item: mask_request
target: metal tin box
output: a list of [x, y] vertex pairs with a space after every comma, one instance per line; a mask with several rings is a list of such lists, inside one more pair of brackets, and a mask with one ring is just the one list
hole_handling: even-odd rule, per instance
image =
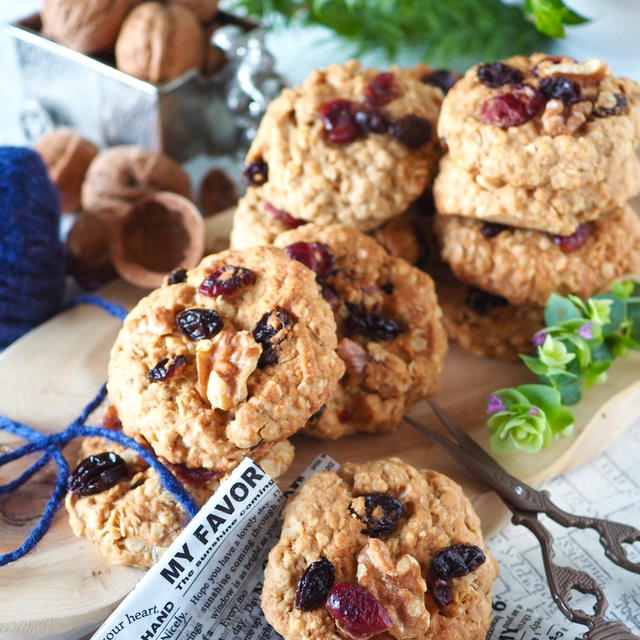
[[[225, 88], [231, 72], [225, 68], [208, 78], [194, 69], [167, 83], [156, 85], [133, 77], [117, 69], [112, 58], [90, 56], [76, 52], [41, 35], [41, 17], [37, 14], [5, 28], [15, 44], [24, 86], [24, 105], [20, 121], [28, 139], [39, 136], [52, 126], [71, 126], [101, 146], [121, 144], [136, 144], [165, 152], [179, 161], [184, 161], [199, 153], [223, 153], [235, 148], [238, 134], [236, 121], [225, 100]], [[220, 11], [216, 19], [222, 23], [237, 25], [247, 33], [258, 26]]]

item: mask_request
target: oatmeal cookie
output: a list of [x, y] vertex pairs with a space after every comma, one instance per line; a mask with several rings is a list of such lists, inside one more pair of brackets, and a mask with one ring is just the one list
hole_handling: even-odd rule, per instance
[[[111, 452], [121, 457], [127, 468], [127, 475], [98, 493], [85, 496], [69, 491], [65, 499], [70, 525], [75, 535], [88, 537], [109, 563], [147, 568], [151, 566], [180, 532], [188, 519], [185, 510], [164, 487], [159, 477], [136, 452], [115, 442], [96, 437], [84, 439], [80, 447], [78, 464], [90, 456]], [[202, 506], [217, 489], [224, 477], [221, 473], [204, 469], [192, 469], [183, 464], [175, 465], [161, 458], [161, 462], [169, 468], [191, 494], [198, 505]], [[284, 472], [292, 462], [294, 454], [293, 447], [286, 439], [275, 445], [263, 459], [256, 460], [269, 475], [276, 478]], [[121, 428], [115, 408], [112, 404], [105, 412], [105, 417], [112, 422], [111, 428]]]
[[[483, 640], [488, 629], [491, 613], [491, 589], [498, 572], [497, 563], [484, 546], [478, 517], [459, 485], [437, 471], [416, 469], [395, 458], [363, 464], [347, 464], [338, 472], [321, 472], [313, 475], [285, 506], [281, 538], [269, 555], [262, 594], [262, 608], [269, 623], [287, 640], [343, 640], [354, 636], [348, 633], [352, 620], [335, 620], [330, 613], [331, 602], [345, 592], [377, 604], [369, 610], [385, 608], [378, 617], [386, 621], [379, 640]], [[449, 590], [449, 602], [436, 603], [433, 581], [437, 575], [432, 561], [437, 554], [453, 544], [473, 545], [473, 569], [464, 576], [442, 580]], [[322, 594], [298, 585], [305, 570], [322, 558], [320, 570], [316, 569], [315, 584], [330, 590], [326, 608]], [[349, 607], [356, 615], [365, 607]], [[365, 627], [372, 620], [361, 620]]]
[[546, 233], [487, 223], [473, 219], [450, 216], [437, 216], [435, 224], [442, 247], [442, 257], [460, 280], [505, 298], [513, 305], [529, 304], [544, 305], [552, 292], [564, 295], [571, 293], [586, 298], [606, 288], [616, 278], [640, 269], [640, 219], [632, 209], [626, 206], [613, 209], [595, 220], [582, 224], [572, 236], [554, 236]]
[[581, 223], [596, 219], [604, 211], [623, 204], [640, 191], [640, 162], [634, 154], [623, 160], [618, 170], [612, 172], [605, 180], [574, 189], [554, 190], [547, 186], [530, 189], [503, 183], [494, 183], [478, 173], [471, 173], [457, 164], [448, 154], [441, 160], [439, 173], [434, 183], [433, 192], [439, 213], [466, 216], [503, 224], [565, 235], [573, 234]]
[[275, 247], [261, 247], [246, 251], [227, 251], [205, 257], [197, 267], [187, 272], [180, 269], [169, 276], [165, 285], [143, 298], [127, 317], [110, 354], [108, 388], [110, 397], [118, 410], [124, 432], [150, 445], [159, 456], [173, 463], [227, 472], [246, 454], [266, 457], [275, 444], [300, 429], [333, 393], [343, 372], [343, 363], [336, 353], [336, 327], [330, 308], [322, 298], [313, 273]]
[[405, 210], [431, 182], [439, 150], [434, 128], [442, 98], [441, 89], [422, 82], [406, 71], [395, 68], [381, 74], [375, 69], [362, 69], [356, 60], [313, 72], [301, 86], [285, 90], [269, 106], [248, 154], [245, 174], [252, 184], [264, 184], [264, 198], [299, 218], [321, 224], [342, 223], [367, 232]]
[[[230, 239], [231, 248], [242, 249], [257, 246], [271, 245], [279, 234], [309, 223], [307, 221], [296, 218], [262, 198], [262, 188], [249, 189], [246, 195], [241, 198], [235, 211]], [[420, 224], [420, 216], [413, 205], [408, 210], [384, 223], [369, 233], [391, 254], [403, 258], [413, 264], [420, 258], [420, 243], [416, 229]]]
[[289, 255], [314, 269], [325, 296], [333, 308], [338, 330], [338, 354], [345, 363], [346, 371], [337, 389], [324, 406], [308, 423], [304, 431], [318, 437], [333, 438], [360, 431], [373, 433], [389, 431], [397, 425], [406, 409], [418, 399], [436, 392], [440, 381], [447, 344], [433, 282], [427, 274], [413, 267], [402, 259], [390, 256], [374, 239], [342, 225], [323, 227], [306, 225], [282, 234], [275, 241], [276, 246], [283, 247]]
[[612, 75], [607, 64], [597, 59], [580, 62], [535, 53], [532, 57], [518, 56], [499, 62], [481, 64], [473, 67], [457, 82], [444, 99], [438, 125], [438, 133], [454, 160], [464, 169], [494, 182], [503, 182], [524, 188], [574, 189], [606, 180], [611, 173], [619, 170], [623, 161], [633, 154], [640, 138], [640, 85], [631, 80]]

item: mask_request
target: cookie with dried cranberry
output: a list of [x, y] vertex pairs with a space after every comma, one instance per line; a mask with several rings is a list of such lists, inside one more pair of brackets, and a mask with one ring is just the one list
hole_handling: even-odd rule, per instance
[[640, 160], [633, 154], [623, 161], [618, 170], [611, 172], [605, 180], [573, 189], [555, 190], [547, 186], [532, 188], [520, 187], [509, 184], [492, 182], [479, 173], [472, 173], [462, 167], [449, 154], [441, 160], [439, 173], [433, 187], [434, 197], [439, 213], [465, 216], [492, 222], [538, 230], [556, 234], [572, 235], [581, 223], [596, 219], [604, 211], [622, 205], [630, 198], [640, 192]]
[[[337, 472], [317, 472], [291, 497], [284, 510], [281, 538], [269, 555], [262, 594], [262, 608], [268, 621], [285, 640], [319, 639], [328, 640], [375, 637], [381, 640], [484, 640], [489, 625], [491, 613], [491, 589], [498, 572], [497, 564], [484, 545], [478, 516], [458, 485], [446, 476], [431, 470], [418, 470], [396, 458], [361, 464], [348, 463]], [[451, 575], [451, 561], [459, 561], [457, 577]]]
[[572, 293], [585, 298], [607, 288], [614, 278], [640, 270], [640, 219], [632, 209], [627, 206], [610, 210], [597, 219], [581, 225], [572, 236], [561, 236], [454, 216], [436, 216], [435, 225], [442, 248], [442, 257], [461, 281], [505, 298], [512, 304], [533, 304], [543, 306], [551, 293], [565, 294]]
[[529, 188], [572, 189], [606, 180], [611, 173], [619, 170], [623, 161], [633, 154], [640, 138], [640, 85], [631, 80], [614, 76], [605, 62], [595, 59], [579, 62], [570, 59], [535, 54], [530, 57], [518, 56], [499, 62], [486, 63], [474, 66], [452, 88], [444, 99], [438, 125], [438, 133], [456, 162], [466, 170], [494, 182]]
[[[257, 246], [271, 245], [279, 234], [309, 223], [294, 217], [262, 198], [262, 188], [248, 190], [239, 202], [234, 214], [233, 225], [230, 238], [231, 247], [241, 249]], [[421, 217], [413, 205], [407, 211], [387, 221], [369, 233], [390, 253], [405, 259], [412, 264], [419, 260], [421, 249], [416, 228], [420, 225]]]
[[296, 217], [319, 224], [342, 223], [367, 232], [405, 210], [431, 182], [439, 150], [435, 127], [442, 96], [440, 88], [422, 82], [410, 73], [396, 68], [381, 73], [376, 69], [362, 69], [356, 60], [313, 72], [300, 86], [286, 90], [269, 105], [247, 157], [246, 175], [252, 185], [262, 184], [264, 198]]
[[313, 272], [289, 258], [283, 250], [272, 247], [261, 247], [243, 251], [231, 250], [205, 257], [196, 268], [170, 275], [165, 285], [144, 297], [128, 315], [111, 351], [108, 386], [110, 398], [117, 408], [124, 432], [151, 446], [158, 455], [173, 463], [227, 472], [246, 455], [264, 459], [278, 442], [299, 430], [332, 394], [344, 369], [335, 351], [337, 344], [334, 316], [320, 293]]
[[447, 343], [433, 282], [429, 276], [400, 258], [391, 256], [372, 238], [342, 225], [324, 227], [306, 225], [279, 235], [274, 243], [295, 259], [314, 269], [323, 292], [334, 311], [338, 332], [338, 353], [344, 362], [346, 371], [337, 388], [319, 412], [309, 422], [304, 431], [318, 437], [335, 438], [357, 432], [379, 433], [391, 430], [400, 422], [402, 414], [418, 399], [436, 392], [440, 381]]

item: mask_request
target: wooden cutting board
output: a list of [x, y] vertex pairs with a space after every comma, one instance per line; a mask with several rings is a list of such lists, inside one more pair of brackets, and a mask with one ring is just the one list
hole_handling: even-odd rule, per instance
[[[37, 548], [24, 559], [0, 569], [0, 639], [45, 638], [70, 640], [95, 629], [141, 577], [141, 570], [107, 565], [86, 539], [74, 537], [68, 525], [65, 509], [59, 510], [51, 530]], [[58, 431], [71, 421], [104, 382], [109, 351], [121, 323], [97, 307], [82, 305], [67, 311], [35, 329], [0, 354], [0, 412], [48, 433]], [[575, 467], [598, 454], [640, 416], [640, 353], [614, 364], [607, 382], [589, 391], [576, 409], [576, 432], [573, 437], [560, 440], [549, 449], [535, 455], [521, 454], [499, 457], [500, 462], [516, 476], [534, 485]], [[507, 510], [497, 496], [476, 481], [463, 468], [405, 424], [393, 433], [379, 436], [352, 436], [332, 443], [299, 436], [293, 438], [297, 453], [295, 462], [280, 484], [286, 485], [321, 451], [342, 462], [396, 455], [417, 466], [434, 468], [451, 476], [463, 485], [480, 515], [486, 536], [496, 532], [507, 518]], [[525, 366], [475, 356], [452, 345], [446, 363], [442, 388], [435, 399], [487, 447], [484, 400], [490, 391], [529, 380]], [[7, 551], [21, 544], [33, 524], [50, 492], [52, 472], [45, 469], [16, 495], [0, 501], [0, 550]], [[229, 213], [214, 217], [208, 224], [207, 246], [210, 251], [225, 248], [231, 218]], [[130, 308], [145, 292], [118, 280], [103, 290], [102, 295]], [[412, 416], [432, 424], [436, 423], [425, 402], [413, 409]], [[17, 475], [16, 465], [0, 469], [0, 484]], [[16, 445], [18, 440], [0, 432], [0, 447]], [[68, 447], [69, 459], [74, 460], [72, 444]]]

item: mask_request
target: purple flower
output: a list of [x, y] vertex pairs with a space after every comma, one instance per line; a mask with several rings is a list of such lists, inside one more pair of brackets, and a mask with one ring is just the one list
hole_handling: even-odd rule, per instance
[[547, 333], [543, 330], [542, 330], [535, 333], [531, 340], [534, 346], [541, 346], [544, 342], [547, 336]]
[[590, 321], [578, 328], [578, 334], [582, 337], [586, 339], [593, 339], [593, 333], [591, 329], [595, 324], [595, 321]]
[[506, 409], [506, 406], [502, 400], [498, 396], [494, 394], [490, 394], [488, 397], [487, 408], [487, 413], [490, 414]]
[[530, 416], [536, 416], [540, 414], [540, 410], [535, 406], [531, 406], [528, 412]]

